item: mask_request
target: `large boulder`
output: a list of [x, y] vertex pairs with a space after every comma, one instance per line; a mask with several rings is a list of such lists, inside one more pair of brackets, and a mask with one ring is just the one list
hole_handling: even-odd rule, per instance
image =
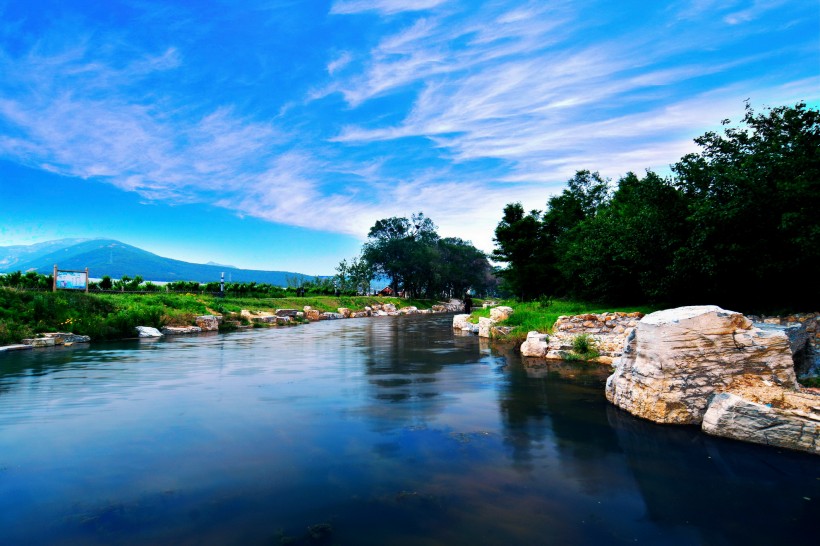
[[465, 329], [465, 325], [469, 324], [469, 320], [470, 314], [458, 314], [454, 316], [452, 325], [453, 329], [461, 330]]
[[547, 351], [548, 343], [548, 335], [534, 331], [528, 332], [526, 340], [522, 344], [520, 348], [521, 354], [526, 357], [544, 357]]
[[135, 329], [139, 338], [158, 338], [163, 336], [163, 333], [157, 329], [152, 327], [140, 326], [135, 327]]
[[513, 308], [506, 306], [499, 306], [491, 309], [490, 312], [490, 318], [496, 322], [500, 322], [505, 320], [514, 313]]
[[489, 338], [491, 335], [491, 328], [495, 325], [495, 321], [490, 318], [480, 317], [478, 324], [478, 336], [484, 338]]
[[724, 310], [716, 306], [692, 306], [656, 312], [644, 317], [626, 341], [623, 354], [617, 363], [615, 372], [607, 379], [606, 396], [609, 401], [633, 414], [660, 423], [701, 424], [711, 395], [766, 383], [785, 389], [796, 389], [796, 380], [789, 338], [782, 330], [758, 328], [742, 314]]
[[734, 439], [820, 454], [820, 395], [790, 393], [792, 395], [777, 398], [767, 403], [757, 403], [732, 393], [722, 393], [714, 396], [704, 416], [702, 426], [703, 430], [710, 434]]

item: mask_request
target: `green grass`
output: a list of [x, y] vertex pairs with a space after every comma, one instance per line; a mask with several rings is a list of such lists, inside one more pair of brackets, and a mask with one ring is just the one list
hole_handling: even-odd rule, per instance
[[408, 300], [397, 298], [365, 297], [245, 298], [218, 298], [211, 295], [158, 293], [152, 294], [87, 294], [80, 292], [29, 292], [8, 288], [0, 288], [0, 345], [14, 344], [43, 332], [64, 331], [90, 336], [94, 340], [116, 339], [134, 336], [134, 327], [139, 325], [160, 328], [167, 325], [180, 326], [193, 324], [196, 316], [214, 313], [237, 319], [241, 309], [272, 312], [277, 309], [290, 308], [301, 310], [307, 305], [319, 310], [336, 312], [339, 307], [346, 307], [355, 311], [376, 303], [393, 303], [398, 308], [410, 306], [429, 308], [437, 302], [428, 300]]
[[[507, 338], [512, 339], [524, 339], [529, 331], [537, 331], [543, 333], [551, 333], [553, 327], [559, 316], [585, 314], [596, 314], [608, 312], [635, 312], [648, 313], [658, 310], [659, 308], [648, 306], [626, 307], [616, 307], [593, 303], [562, 300], [545, 300], [533, 302], [520, 302], [513, 300], [499, 301], [499, 305], [505, 305], [513, 308], [514, 312], [507, 320], [498, 324], [514, 327]], [[475, 310], [471, 315], [471, 321], [477, 322], [479, 317], [490, 317], [489, 309]]]

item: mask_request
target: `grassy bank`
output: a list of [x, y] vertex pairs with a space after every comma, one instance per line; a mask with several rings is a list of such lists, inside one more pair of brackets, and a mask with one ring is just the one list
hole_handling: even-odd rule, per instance
[[398, 308], [412, 305], [421, 308], [428, 308], [437, 302], [426, 300], [412, 300], [382, 297], [340, 297], [322, 296], [298, 298], [218, 298], [211, 295], [179, 294], [89, 294], [73, 292], [30, 292], [0, 287], [0, 345], [15, 344], [26, 338], [35, 337], [37, 333], [60, 331], [90, 336], [94, 340], [116, 339], [134, 336], [134, 326], [180, 326], [193, 324], [195, 316], [208, 314], [237, 315], [243, 309], [254, 311], [271, 311], [284, 308], [302, 309], [306, 304], [318, 310], [335, 312], [340, 307], [360, 310], [373, 303], [393, 303]]
[[[553, 327], [559, 316], [585, 314], [596, 314], [608, 312], [640, 312], [646, 314], [657, 310], [661, 307], [642, 306], [628, 307], [616, 307], [584, 302], [560, 300], [547, 300], [532, 302], [522, 302], [511, 300], [506, 300], [498, 303], [513, 308], [515, 312], [506, 320], [498, 325], [514, 327], [508, 337], [514, 339], [524, 339], [528, 331], [538, 331], [544, 333], [551, 333]], [[477, 322], [479, 317], [490, 317], [490, 309], [478, 309], [471, 314], [471, 321]]]

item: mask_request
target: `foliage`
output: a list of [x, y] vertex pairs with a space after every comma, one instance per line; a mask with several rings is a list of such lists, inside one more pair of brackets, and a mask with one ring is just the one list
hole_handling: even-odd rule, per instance
[[[653, 305], [641, 306], [612, 306], [575, 300], [553, 299], [534, 302], [524, 302], [517, 300], [502, 300], [498, 304], [514, 308], [514, 313], [499, 325], [514, 327], [509, 337], [516, 338], [524, 338], [529, 331], [536, 331], [544, 333], [550, 333], [559, 316], [585, 314], [595, 314], [607, 312], [640, 312], [646, 314], [656, 311], [658, 307]], [[489, 309], [481, 309], [473, 312], [471, 318], [475, 317], [474, 323], [480, 315], [489, 317]], [[550, 303], [545, 307], [545, 301]]]
[[591, 335], [586, 333], [582, 333], [575, 336], [572, 341], [572, 351], [570, 359], [577, 358], [583, 361], [591, 360], [599, 356], [597, 349], [597, 343]]
[[398, 308], [411, 305], [421, 308], [430, 308], [436, 301], [362, 296], [349, 296], [331, 297], [317, 296], [284, 298], [218, 297], [211, 294], [186, 294], [164, 293], [135, 294], [114, 292], [106, 293], [90, 293], [65, 291], [53, 292], [24, 291], [11, 288], [0, 288], [0, 345], [19, 343], [23, 339], [46, 331], [65, 331], [91, 336], [93, 340], [117, 339], [134, 336], [134, 326], [191, 325], [196, 316], [215, 313], [231, 316], [243, 309], [272, 311], [283, 308], [301, 309], [305, 304], [321, 311], [336, 311], [340, 306], [358, 310], [375, 303], [394, 303]]
[[820, 304], [820, 292], [805, 288], [811, 281], [800, 282], [820, 261], [820, 225], [816, 212], [820, 207], [820, 112], [800, 103], [793, 107], [776, 107], [757, 115], [748, 104], [740, 127], [728, 127], [721, 133], [709, 132], [694, 140], [702, 150], [686, 156], [673, 166], [674, 177], [664, 178], [649, 170], [643, 177], [627, 172], [613, 188], [597, 174], [579, 170], [560, 195], [550, 198], [545, 211], [525, 212], [519, 203], [508, 204], [496, 229], [494, 259], [507, 264], [501, 273], [510, 291], [525, 301], [551, 295], [612, 303], [639, 302], [674, 304], [708, 302], [749, 311], [808, 308]]
[[494, 280], [487, 257], [470, 243], [458, 238], [441, 238], [436, 231], [436, 225], [421, 212], [410, 217], [395, 217], [378, 220], [370, 230], [368, 240], [363, 247], [360, 263], [374, 274], [389, 278], [391, 287], [395, 293], [403, 292], [406, 296], [433, 298], [438, 297], [461, 297], [469, 288], [478, 293], [485, 293], [493, 288]]
[[53, 275], [43, 275], [30, 270], [24, 274], [20, 271], [3, 274], [0, 274], [0, 286], [8, 287], [27, 290], [51, 290], [53, 285]]

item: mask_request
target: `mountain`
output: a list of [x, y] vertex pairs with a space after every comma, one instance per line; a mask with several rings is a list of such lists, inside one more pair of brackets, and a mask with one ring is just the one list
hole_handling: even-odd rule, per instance
[[65, 239], [26, 246], [0, 247], [0, 272], [25, 271], [33, 270], [43, 274], [51, 274], [55, 263], [63, 270], [83, 270], [88, 267], [90, 277], [97, 278], [107, 275], [115, 279], [127, 275], [131, 277], [138, 275], [150, 281], [175, 281], [180, 280], [204, 282], [220, 281], [220, 273], [225, 272], [225, 281], [267, 283], [279, 286], [287, 286], [287, 279], [308, 276], [292, 272], [237, 269], [225, 266], [192, 263], [166, 258], [115, 240], [99, 239]]
[[21, 268], [18, 264], [34, 261], [41, 257], [61, 249], [69, 247], [79, 243], [88, 241], [90, 239], [65, 239], [55, 240], [29, 245], [20, 245], [4, 247], [0, 247], [0, 272], [5, 271], [15, 271]]

